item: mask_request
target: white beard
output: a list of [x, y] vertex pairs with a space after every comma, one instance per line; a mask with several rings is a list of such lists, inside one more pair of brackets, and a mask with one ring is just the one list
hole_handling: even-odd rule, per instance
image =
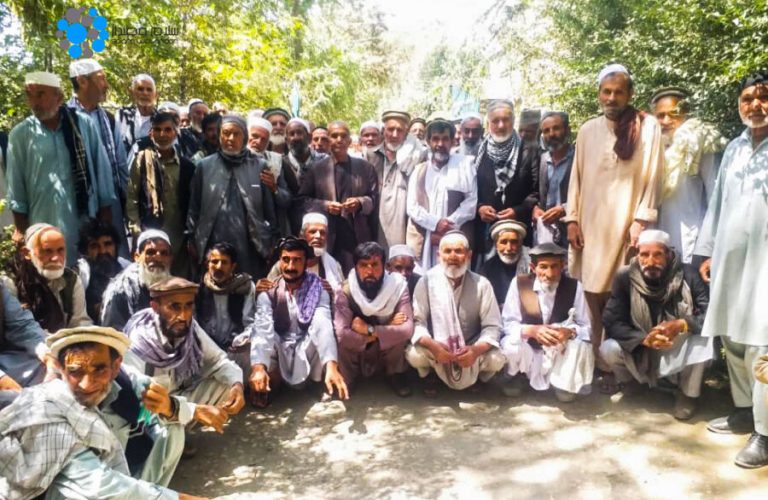
[[519, 253], [516, 257], [512, 258], [500, 253], [498, 253], [498, 255], [503, 264], [510, 265], [516, 264], [519, 260]]
[[32, 255], [32, 262], [35, 268], [41, 276], [50, 281], [58, 279], [62, 277], [64, 272], [64, 268], [63, 264], [59, 269], [45, 269], [41, 261], [34, 255]]
[[559, 283], [559, 281], [546, 283], [543, 280], [539, 280], [542, 288], [546, 293], [551, 293], [555, 292]]
[[470, 263], [466, 262], [460, 266], [451, 266], [443, 264], [445, 275], [449, 278], [454, 279], [458, 279], [462, 277], [467, 271]]
[[512, 137], [513, 133], [514, 132], [511, 132], [504, 136], [497, 135], [491, 133], [491, 136], [493, 140], [497, 143], [502, 143], [506, 141]]
[[139, 282], [148, 287], [170, 276], [169, 270], [165, 269], [152, 271], [146, 268], [144, 264], [140, 263], [139, 266]]
[[285, 143], [285, 136], [283, 135], [276, 135], [272, 134], [271, 136], [270, 134], [270, 141], [273, 145], [277, 146], [282, 145]]
[[768, 123], [768, 117], [764, 117], [757, 119], [746, 117], [741, 117], [742, 123], [749, 128], [752, 129], [765, 127]]
[[315, 255], [317, 257], [322, 257], [326, 252], [326, 247], [312, 247]]
[[399, 150], [402, 145], [402, 143], [397, 145], [394, 145], [385, 141], [385, 145], [386, 149], [392, 152], [396, 152]]

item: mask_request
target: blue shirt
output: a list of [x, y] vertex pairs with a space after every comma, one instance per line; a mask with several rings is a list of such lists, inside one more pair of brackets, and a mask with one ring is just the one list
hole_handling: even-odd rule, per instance
[[[67, 266], [75, 265], [77, 258], [77, 244], [82, 216], [78, 214], [70, 155], [65, 143], [61, 123], [54, 131], [45, 126], [35, 116], [30, 116], [13, 128], [9, 137], [7, 166], [8, 202], [12, 211], [27, 215], [30, 225], [40, 222], [52, 224], [63, 231], [67, 245]], [[92, 184], [88, 194], [88, 217], [96, 217], [99, 208], [109, 206], [116, 201], [112, 172], [106, 153], [101, 143], [97, 127], [87, 115], [77, 111], [79, 127], [86, 153], [89, 173]]]
[[550, 152], [548, 151], [543, 154], [547, 167], [548, 189], [545, 210], [562, 204], [560, 185], [567, 172], [570, 168], [573, 162], [575, 147], [570, 144], [566, 154], [560, 162], [554, 163]]

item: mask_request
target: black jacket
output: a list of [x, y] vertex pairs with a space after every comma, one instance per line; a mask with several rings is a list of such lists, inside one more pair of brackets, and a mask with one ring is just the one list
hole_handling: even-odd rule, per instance
[[[610, 298], [603, 312], [603, 321], [606, 334], [606, 338], [611, 338], [617, 341], [626, 352], [633, 352], [638, 346], [642, 346], [642, 342], [648, 332], [644, 332], [636, 328], [631, 319], [629, 266], [623, 266], [617, 273], [614, 279]], [[694, 304], [693, 315], [683, 318], [687, 321], [690, 334], [699, 335], [701, 331], [708, 306], [709, 298], [709, 292], [707, 286], [700, 277], [697, 269], [687, 264], [683, 264], [684, 280], [689, 286]], [[649, 304], [652, 312], [654, 312], [654, 304]]]
[[[505, 199], [503, 204], [501, 194], [496, 193], [497, 185], [493, 163], [487, 155], [477, 158], [478, 209], [485, 205], [492, 205], [497, 212], [507, 208], [513, 208], [516, 214], [515, 219], [525, 224], [528, 228], [528, 235], [524, 243], [530, 247], [532, 241], [532, 231], [530, 230], [532, 209], [539, 201], [539, 173], [540, 151], [538, 144], [523, 145], [519, 155], [514, 175], [504, 191]], [[486, 242], [481, 248], [485, 252], [490, 242], [486, 236], [487, 224], [483, 224], [478, 216], [476, 226], [480, 232], [475, 239], [476, 243]]]

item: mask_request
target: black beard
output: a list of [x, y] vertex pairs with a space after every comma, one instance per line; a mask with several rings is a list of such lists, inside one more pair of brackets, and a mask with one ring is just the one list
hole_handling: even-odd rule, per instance
[[159, 316], [160, 324], [163, 335], [170, 339], [174, 339], [183, 338], [188, 332], [191, 324], [187, 326], [183, 332], [177, 333], [170, 328], [170, 323], [161, 316]]
[[106, 254], [99, 254], [93, 260], [88, 260], [91, 270], [92, 276], [97, 275], [109, 278], [113, 277], [121, 272], [122, 268], [116, 257]]
[[359, 283], [361, 289], [366, 295], [371, 300], [375, 298], [378, 294], [382, 286], [384, 277], [383, 274], [381, 278], [374, 282], [368, 282], [364, 280]]
[[290, 150], [292, 154], [296, 157], [302, 157], [308, 154], [309, 152], [309, 145], [307, 144], [303, 144], [295, 147], [294, 146], [290, 146]]

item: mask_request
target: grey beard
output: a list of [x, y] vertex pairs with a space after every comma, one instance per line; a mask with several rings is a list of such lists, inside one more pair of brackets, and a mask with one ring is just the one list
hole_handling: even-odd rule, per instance
[[170, 274], [167, 269], [164, 269], [155, 271], [151, 271], [143, 264], [139, 264], [139, 282], [148, 287], [168, 277]]
[[448, 278], [455, 279], [461, 278], [467, 271], [469, 267], [469, 263], [466, 262], [460, 266], [455, 266], [443, 264], [445, 274]]
[[541, 280], [540, 279], [540, 283], [541, 285], [543, 290], [548, 293], [552, 293], [552, 292], [556, 291], [559, 282], [560, 281], [547, 283]]
[[59, 269], [46, 269], [41, 262], [36, 256], [32, 255], [32, 261], [33, 265], [39, 274], [49, 281], [58, 279], [62, 277], [64, 272], [64, 268], [63, 264]]
[[402, 143], [397, 145], [393, 145], [390, 143], [385, 141], [385, 148], [392, 152], [397, 152], [400, 148], [402, 145]]
[[448, 162], [450, 155], [451, 154], [438, 151], [433, 151], [432, 154], [433, 162], [436, 164], [443, 165]]
[[759, 121], [755, 121], [757, 120], [747, 117], [742, 117], [741, 119], [743, 124], [750, 129], [759, 128], [765, 127], [768, 123], [768, 118], [764, 117]]
[[282, 145], [285, 143], [285, 136], [283, 135], [277, 135], [274, 134], [270, 135], [270, 141], [273, 145], [277, 146]]
[[511, 138], [514, 132], [515, 131], [512, 131], [507, 134], [508, 135], [502, 136], [491, 133], [491, 137], [495, 142], [500, 144], [505, 142]]
[[517, 254], [513, 257], [500, 253], [498, 253], [498, 255], [503, 264], [509, 265], [513, 265], [516, 264], [519, 260], [519, 254]]
[[316, 257], [322, 257], [326, 252], [326, 248], [324, 247], [313, 247], [313, 251]]

